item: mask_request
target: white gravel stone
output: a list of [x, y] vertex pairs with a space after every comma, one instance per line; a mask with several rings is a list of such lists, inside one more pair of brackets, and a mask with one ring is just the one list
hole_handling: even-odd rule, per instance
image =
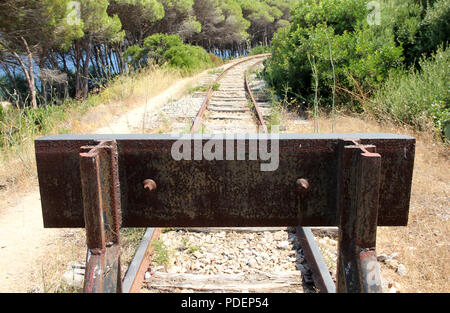
[[379, 262], [383, 262], [389, 257], [385, 254], [381, 254], [377, 256], [377, 259]]
[[397, 268], [397, 273], [401, 276], [405, 276], [407, 273], [406, 267], [402, 264], [399, 264]]
[[387, 257], [390, 259], [394, 259], [398, 257], [398, 253], [395, 252], [391, 254]]
[[84, 269], [72, 269], [67, 271], [63, 274], [62, 279], [68, 286], [78, 288], [83, 288], [84, 278], [84, 273], [85, 273]]

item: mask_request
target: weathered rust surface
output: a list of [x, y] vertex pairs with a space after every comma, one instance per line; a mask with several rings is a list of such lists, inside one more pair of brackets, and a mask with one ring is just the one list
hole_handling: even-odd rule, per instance
[[[380, 202], [378, 226], [401, 226], [407, 224], [414, 157], [415, 138], [389, 134], [343, 134], [319, 135], [280, 134], [280, 145], [279, 168], [273, 172], [260, 172], [260, 165], [268, 162], [260, 160], [249, 160], [248, 147], [257, 137], [253, 135], [245, 141], [246, 153], [243, 160], [223, 160], [175, 161], [171, 155], [172, 144], [179, 138], [166, 135], [91, 135], [79, 136], [73, 135], [51, 136], [35, 140], [36, 155], [44, 222], [45, 227], [84, 227], [79, 148], [95, 145], [97, 140], [117, 140], [123, 227], [220, 227], [299, 226], [299, 217], [301, 226], [337, 226], [339, 221], [338, 206], [339, 141], [345, 138], [360, 139], [361, 143], [375, 145], [381, 157]], [[296, 182], [299, 177], [309, 181], [308, 195], [299, 215]], [[142, 184], [147, 178], [155, 181], [157, 188], [149, 192]], [[267, 138], [267, 135], [260, 134], [258, 138]], [[236, 149], [237, 141], [230, 143]], [[224, 142], [224, 152], [229, 143]], [[203, 145], [209, 139], [203, 137]]]
[[382, 156], [377, 153], [379, 146], [365, 145], [367, 146], [355, 145], [346, 141], [341, 141], [339, 148], [342, 152], [340, 162], [341, 174], [339, 178], [339, 188], [338, 201], [340, 208], [340, 216], [337, 271], [337, 291], [354, 293], [369, 292], [381, 292], [381, 284], [379, 270], [375, 252], [380, 193], [380, 180]]
[[83, 202], [87, 246], [88, 246], [86, 273], [84, 285], [84, 292], [90, 293], [107, 292], [121, 292], [120, 257], [120, 189], [118, 175], [118, 162], [117, 144], [113, 141], [101, 141], [97, 145], [81, 146], [79, 157], [80, 163], [79, 170], [81, 178], [81, 194]]

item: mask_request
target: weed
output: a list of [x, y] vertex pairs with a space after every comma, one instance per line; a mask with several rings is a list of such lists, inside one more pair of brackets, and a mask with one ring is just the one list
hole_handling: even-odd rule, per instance
[[210, 87], [208, 86], [198, 86], [188, 89], [188, 94], [192, 94], [196, 92], [206, 92], [208, 91]]
[[217, 83], [214, 83], [212, 88], [214, 91], [218, 91], [220, 87], [220, 84], [216, 82]]
[[157, 239], [159, 240], [156, 240], [152, 243], [154, 251], [154, 254], [152, 260], [157, 264], [155, 265], [163, 266], [161, 265], [166, 266], [169, 262], [170, 258], [169, 255], [169, 251], [168, 249], [163, 242], [164, 241]]

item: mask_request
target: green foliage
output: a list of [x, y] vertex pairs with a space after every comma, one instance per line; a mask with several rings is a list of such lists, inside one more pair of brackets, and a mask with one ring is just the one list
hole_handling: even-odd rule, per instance
[[[401, 0], [381, 1], [380, 25], [368, 24], [367, 17], [369, 13], [366, 0], [304, 0], [292, 9], [292, 18], [291, 25], [281, 29], [275, 34], [272, 44], [272, 58], [266, 62], [265, 78], [275, 89], [278, 95], [286, 98], [289, 103], [295, 101], [296, 105], [333, 106], [335, 99], [338, 105], [345, 106], [355, 111], [370, 110], [379, 115], [383, 112], [399, 122], [411, 124], [421, 129], [425, 128], [425, 120], [433, 120], [436, 128], [442, 132], [448, 123], [448, 85], [444, 83], [448, 78], [448, 60], [446, 50], [442, 51], [432, 60], [427, 61], [423, 58], [428, 56], [440, 46], [447, 47], [449, 35], [450, 2], [440, 0], [424, 3], [415, 0], [399, 1]], [[375, 105], [362, 105], [375, 98]], [[408, 66], [415, 64], [417, 69], [407, 70]]]
[[156, 240], [152, 243], [154, 250], [154, 255], [152, 259], [153, 262], [160, 266], [163, 265], [167, 265], [169, 262], [169, 252], [167, 247], [163, 242], [162, 240]]
[[269, 53], [271, 52], [271, 47], [269, 46], [257, 46], [253, 48], [252, 48], [249, 53], [250, 57], [252, 55], [255, 55]]
[[386, 78], [392, 68], [401, 67], [402, 55], [402, 49], [396, 46], [393, 37], [384, 37], [382, 41], [375, 32], [366, 31], [358, 27], [352, 32], [345, 32], [340, 35], [335, 33], [333, 28], [322, 24], [307, 29], [299, 28], [292, 32], [287, 29], [278, 33], [274, 39], [272, 51], [273, 57], [269, 62], [266, 75], [268, 79], [275, 87], [280, 96], [287, 92], [291, 96], [312, 104], [313, 90], [311, 77], [312, 69], [307, 56], [310, 55], [315, 57], [319, 82], [319, 93], [325, 106], [330, 103], [331, 87], [334, 83], [331, 60], [333, 59], [337, 84], [344, 90], [357, 92], [363, 89], [369, 94], [378, 84]]
[[365, 108], [380, 118], [384, 118], [389, 116], [399, 122], [415, 126], [417, 128], [423, 130], [429, 128], [429, 122], [432, 121], [435, 127], [439, 132], [444, 133], [445, 127], [450, 122], [450, 90], [449, 77], [450, 49], [445, 49], [441, 48], [429, 59], [421, 59], [420, 64], [421, 72], [415, 69], [393, 72], [386, 81], [376, 93], [374, 100], [367, 103]]
[[450, 2], [447, 0], [437, 0], [431, 8], [426, 11], [426, 15], [420, 24], [420, 28], [418, 32], [418, 47], [415, 48], [415, 56], [420, 57], [424, 52], [428, 55], [437, 50], [437, 48], [443, 44], [447, 46], [450, 36]]
[[135, 69], [152, 64], [161, 65], [167, 62], [167, 60], [164, 56], [165, 53], [173, 47], [183, 45], [181, 38], [177, 35], [155, 34], [146, 38], [145, 38], [143, 46], [134, 45], [130, 47], [126, 50], [124, 55], [128, 60], [130, 64], [134, 66]]
[[211, 60], [207, 52], [203, 48], [198, 46], [183, 45], [181, 46], [175, 46], [171, 48], [164, 54], [164, 58], [167, 60], [169, 66], [178, 68], [183, 70], [187, 73], [191, 73], [193, 72], [213, 65]]
[[144, 44], [142, 48], [136, 45], [129, 47], [124, 55], [128, 58], [129, 62], [135, 69], [150, 64], [162, 65], [166, 64], [170, 67], [175, 67], [181, 69], [186, 73], [190, 73], [213, 65], [212, 59], [204, 49], [198, 46], [193, 46], [184, 44], [178, 35], [156, 34], [148, 37], [144, 40]]
[[308, 28], [317, 26], [321, 24], [326, 23], [334, 29], [336, 34], [341, 35], [346, 31], [349, 32], [353, 31], [358, 24], [366, 17], [368, 12], [366, 8], [366, 3], [369, 1], [357, 0], [329, 0], [325, 1], [305, 0], [298, 4], [292, 11], [292, 23], [294, 28], [308, 29]]
[[121, 21], [117, 15], [109, 16], [107, 12], [109, 1], [102, 1], [80, 0], [81, 8], [81, 18], [83, 21], [83, 31], [85, 35], [82, 39], [87, 40], [91, 40], [93, 39], [99, 42], [116, 43], [121, 41], [124, 37]]
[[133, 42], [139, 42], [146, 31], [149, 25], [158, 21], [164, 17], [165, 13], [163, 5], [158, 0], [111, 0], [108, 9], [108, 13], [111, 15], [117, 14], [119, 17], [123, 28], [126, 32], [129, 39]]
[[164, 55], [168, 51], [172, 48], [178, 46], [182, 46], [183, 44], [181, 38], [177, 35], [155, 34], [149, 37], [144, 40], [144, 44], [143, 48], [148, 57], [151, 58], [153, 63], [160, 65], [167, 61]]

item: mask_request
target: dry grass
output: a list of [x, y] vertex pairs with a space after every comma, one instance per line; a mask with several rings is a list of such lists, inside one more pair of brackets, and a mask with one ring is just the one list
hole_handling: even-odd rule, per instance
[[[449, 204], [450, 188], [450, 175], [449, 148], [443, 144], [435, 141], [432, 133], [418, 133], [407, 127], [400, 127], [387, 122], [383, 124], [378, 123], [368, 117], [339, 114], [336, 119], [335, 132], [345, 133], [368, 132], [382, 132], [399, 133], [413, 136], [417, 139], [409, 222], [407, 227], [378, 227], [377, 248], [378, 253], [390, 254], [395, 252], [399, 254], [397, 261], [406, 266], [407, 276], [400, 276], [393, 270], [382, 264], [382, 271], [384, 279], [395, 282], [402, 292], [449, 292], [450, 268], [450, 247], [449, 243], [450, 233], [450, 208]], [[305, 124], [297, 124], [293, 122], [293, 114], [283, 113], [287, 128], [287, 132], [296, 132], [313, 133], [314, 126], [312, 122]], [[322, 114], [319, 118], [319, 129], [321, 133], [331, 132], [332, 123], [330, 118]]]
[[71, 133], [75, 134], [84, 133], [89, 133], [102, 126], [107, 124], [112, 120], [127, 111], [135, 107], [140, 104], [146, 103], [150, 98], [155, 96], [165, 90], [176, 81], [181, 78], [181, 74], [176, 70], [165, 68], [163, 69], [158, 68], [154, 69], [148, 69], [136, 75], [130, 76], [119, 76], [116, 81], [99, 96], [105, 100], [98, 106], [91, 109], [79, 119], [72, 121]]

